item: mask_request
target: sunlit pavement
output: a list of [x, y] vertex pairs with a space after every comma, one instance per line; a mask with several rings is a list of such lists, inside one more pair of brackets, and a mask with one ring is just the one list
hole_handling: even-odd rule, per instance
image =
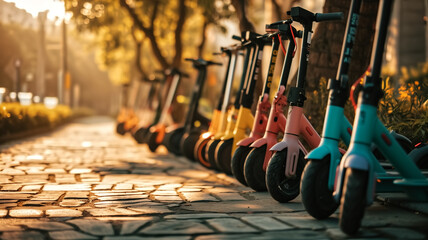
[[[145, 146], [137, 145], [130, 136], [117, 136], [114, 131], [114, 121], [110, 118], [92, 117], [69, 124], [51, 133], [0, 145], [0, 230], [2, 239], [193, 239], [201, 240], [212, 239], [342, 239], [347, 237], [338, 228], [337, 214], [326, 220], [320, 221], [314, 219], [306, 213], [299, 199], [287, 204], [280, 204], [270, 198], [269, 193], [257, 193], [241, 185], [231, 177], [205, 169], [197, 164], [169, 154], [163, 148], [153, 155]], [[426, 239], [428, 235], [428, 216], [422, 213], [394, 207], [378, 201], [366, 211], [362, 229], [356, 238], [397, 239]], [[427, 205], [418, 205], [422, 210]]]

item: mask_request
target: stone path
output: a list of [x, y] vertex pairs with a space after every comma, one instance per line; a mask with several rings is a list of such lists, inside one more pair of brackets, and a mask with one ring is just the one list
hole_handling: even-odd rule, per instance
[[[114, 123], [110, 118], [92, 117], [68, 125], [52, 133], [0, 145], [0, 239], [102, 239], [106, 240], [123, 239], [194, 239], [199, 240], [222, 239], [339, 239], [348, 238], [338, 228], [337, 213], [327, 220], [315, 220], [306, 213], [299, 199], [286, 204], [280, 204], [270, 198], [269, 193], [258, 193], [241, 185], [231, 177], [208, 170], [183, 158], [174, 157], [161, 148], [156, 154], [150, 153], [145, 146], [138, 145], [128, 136], [119, 136], [114, 133]], [[428, 239], [428, 215], [384, 204], [378, 201], [366, 211], [362, 229], [356, 239]]]

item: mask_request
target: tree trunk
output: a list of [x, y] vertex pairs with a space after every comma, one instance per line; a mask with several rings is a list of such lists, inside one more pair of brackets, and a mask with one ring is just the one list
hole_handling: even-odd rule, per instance
[[[344, 12], [344, 20], [340, 21], [329, 21], [319, 23], [312, 40], [311, 50], [306, 78], [307, 91], [317, 90], [319, 87], [319, 82], [322, 77], [329, 78], [335, 78], [338, 66], [346, 25], [346, 21], [348, 14], [350, 5], [350, 1], [346, 0], [326, 0], [325, 4], [323, 8], [323, 12]], [[378, 1], [372, 0], [363, 0], [357, 33], [353, 49], [352, 58], [349, 73], [349, 84], [352, 84], [358, 77], [362, 75], [369, 64], [372, 46], [375, 30]]]

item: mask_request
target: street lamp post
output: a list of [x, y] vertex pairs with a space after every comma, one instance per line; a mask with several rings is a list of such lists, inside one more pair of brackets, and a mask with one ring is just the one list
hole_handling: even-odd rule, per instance
[[20, 72], [21, 62], [18, 58], [15, 62], [16, 75], [15, 82], [15, 92], [18, 93], [21, 91], [20, 80]]

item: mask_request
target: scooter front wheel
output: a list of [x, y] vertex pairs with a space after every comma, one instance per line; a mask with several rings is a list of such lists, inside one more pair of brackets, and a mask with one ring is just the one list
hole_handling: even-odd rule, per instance
[[148, 139], [147, 144], [151, 152], [155, 153], [159, 145], [156, 140], [158, 136], [158, 132], [157, 131], [153, 132], [149, 131], [147, 138]]
[[187, 158], [192, 161], [196, 161], [193, 154], [195, 146], [198, 140], [201, 133], [195, 131], [188, 134], [184, 134], [184, 135], [181, 140], [180, 147], [181, 153]]
[[366, 204], [366, 193], [368, 177], [368, 172], [363, 170], [359, 170], [350, 168], [347, 168], [345, 173], [344, 186], [340, 204], [339, 225], [342, 231], [350, 235], [357, 233], [360, 226], [363, 217]]
[[220, 169], [216, 162], [215, 156], [216, 150], [217, 147], [221, 140], [217, 139], [213, 140], [210, 140], [207, 144], [207, 148], [206, 155], [207, 159], [211, 165], [213, 169], [220, 171]]
[[126, 133], [125, 126], [124, 128], [125, 123], [123, 122], [119, 122], [121, 123], [117, 123], [116, 128], [116, 132], [121, 135], [124, 135]]
[[300, 191], [300, 182], [302, 173], [305, 166], [305, 161], [303, 152], [299, 151], [297, 163], [296, 174], [294, 177], [288, 178], [285, 175], [285, 169], [287, 158], [287, 148], [285, 149], [274, 153], [268, 165], [266, 173], [266, 185], [269, 192], [272, 197], [277, 201], [283, 203], [288, 202], [294, 199], [299, 195]]
[[194, 150], [194, 157], [196, 160], [198, 162], [203, 166], [209, 169], [213, 169], [212, 166], [206, 157], [207, 146], [210, 139], [208, 138], [200, 138], [196, 144]]
[[244, 174], [246, 182], [253, 190], [260, 192], [267, 190], [265, 176], [267, 175], [263, 169], [263, 164], [267, 146], [266, 144], [258, 148], [253, 148], [249, 153], [245, 161], [244, 166]]
[[147, 128], [142, 127], [138, 129], [133, 135], [133, 136], [137, 143], [142, 144], [146, 141], [143, 140], [145, 140], [145, 136], [146, 136], [149, 129]]
[[248, 186], [248, 185], [245, 179], [244, 172], [244, 167], [245, 161], [252, 148], [248, 146], [239, 146], [235, 151], [232, 157], [231, 164], [231, 168], [233, 176], [242, 184], [246, 186]]
[[169, 152], [172, 153], [177, 156], [181, 156], [182, 154], [180, 150], [180, 142], [184, 133], [184, 128], [178, 128], [166, 134], [163, 142]]
[[217, 165], [223, 172], [229, 175], [233, 174], [232, 173], [231, 166], [231, 154], [233, 142], [233, 138], [232, 138], [220, 142], [217, 146], [215, 153], [215, 158]]
[[329, 155], [320, 160], [309, 160], [303, 172], [301, 183], [301, 192], [302, 202], [307, 212], [313, 217], [317, 219], [323, 219], [328, 218], [332, 214], [333, 214], [338, 207], [338, 203], [334, 200], [333, 195], [333, 191], [328, 188], [329, 171], [330, 163], [330, 155]]

